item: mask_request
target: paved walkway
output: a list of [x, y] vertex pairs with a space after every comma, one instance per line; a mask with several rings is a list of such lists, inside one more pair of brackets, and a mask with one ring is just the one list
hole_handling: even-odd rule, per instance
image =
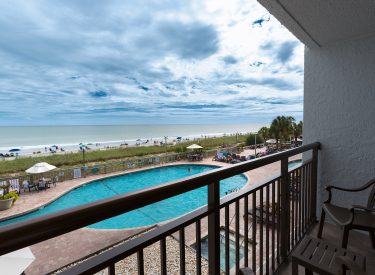
[[[133, 229], [99, 230], [87, 228], [83, 228], [57, 237], [34, 245], [31, 248], [36, 258], [25, 272], [27, 275], [32, 274], [43, 274], [54, 270], [60, 267], [101, 249], [116, 242], [120, 241], [140, 232], [148, 227]], [[25, 212], [39, 207], [55, 199], [76, 187], [93, 180], [103, 178], [112, 175], [123, 174], [123, 172], [118, 172], [104, 175], [100, 175], [63, 182], [45, 191], [27, 193], [23, 193], [20, 198], [12, 208], [6, 211], [0, 212], [0, 218], [7, 217]], [[278, 162], [250, 171], [245, 173], [250, 179], [248, 184], [253, 184], [263, 182], [278, 175], [280, 171], [280, 163]], [[197, 164], [205, 164], [225, 166], [230, 166], [231, 164], [213, 161], [209, 159], [202, 160]], [[190, 244], [195, 237], [194, 230], [186, 229], [186, 243]], [[144, 168], [134, 169], [127, 171], [126, 173], [153, 167], [149, 166]], [[206, 235], [207, 229], [202, 224], [202, 236]], [[247, 155], [252, 154], [252, 150], [247, 150], [240, 155]], [[300, 159], [302, 155], [297, 155], [289, 160]], [[182, 161], [177, 164], [192, 163]]]

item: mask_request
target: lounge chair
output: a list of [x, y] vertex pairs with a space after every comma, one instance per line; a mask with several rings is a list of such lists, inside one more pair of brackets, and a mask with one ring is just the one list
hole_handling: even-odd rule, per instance
[[[368, 231], [371, 240], [372, 246], [375, 250], [375, 178], [360, 187], [351, 189], [334, 186], [327, 186], [326, 189], [329, 195], [328, 199], [323, 204], [317, 238], [321, 238], [326, 214], [333, 220], [333, 222], [343, 228], [342, 239], [342, 247], [346, 249], [349, 235], [349, 230], [354, 229]], [[345, 208], [331, 204], [332, 194], [332, 189], [334, 189], [345, 192], [357, 192], [365, 190], [372, 187], [372, 189], [368, 198], [366, 207], [357, 205], [354, 205], [350, 208]]]

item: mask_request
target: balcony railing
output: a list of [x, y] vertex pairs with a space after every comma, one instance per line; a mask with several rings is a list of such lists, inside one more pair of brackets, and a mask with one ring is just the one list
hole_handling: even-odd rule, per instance
[[[156, 243], [160, 243], [160, 274], [168, 274], [167, 260], [167, 237], [173, 235], [179, 242], [179, 273], [186, 274], [186, 233], [195, 235], [195, 274], [207, 273], [207, 265], [203, 265], [201, 245], [204, 239], [202, 227], [207, 227], [208, 253], [208, 274], [237, 273], [241, 267], [250, 267], [258, 274], [269, 274], [275, 272], [288, 256], [290, 252], [302, 238], [316, 219], [316, 194], [317, 162], [319, 143], [313, 143], [298, 148], [207, 172], [180, 180], [106, 199], [36, 218], [8, 225], [0, 228], [0, 255], [49, 239], [86, 226], [198, 188], [208, 185], [208, 198], [207, 205], [155, 228], [141, 235], [64, 268], [60, 274], [91, 274], [107, 268], [109, 274], [116, 274], [116, 263], [136, 253], [138, 274], [145, 274], [144, 249]], [[275, 162], [280, 162], [280, 175], [267, 182], [242, 189], [221, 199], [219, 193], [219, 181]], [[311, 158], [295, 169], [288, 171], [288, 158], [311, 150]], [[220, 263], [220, 250], [223, 243], [224, 259]], [[234, 242], [234, 253], [231, 254], [230, 241]], [[232, 269], [229, 263], [232, 255], [235, 263]], [[229, 238], [233, 233], [233, 241]]]

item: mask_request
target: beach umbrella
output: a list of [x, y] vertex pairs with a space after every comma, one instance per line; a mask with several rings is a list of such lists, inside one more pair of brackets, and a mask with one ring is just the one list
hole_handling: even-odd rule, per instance
[[202, 149], [203, 147], [199, 145], [195, 144], [193, 144], [189, 146], [188, 145], [187, 149], [194, 149], [192, 150], [197, 149]]
[[13, 148], [8, 151], [10, 152], [18, 152], [22, 150], [18, 148], [17, 148]]
[[41, 162], [34, 165], [28, 169], [27, 168], [26, 173], [31, 174], [38, 174], [50, 171], [54, 169], [56, 169], [56, 167], [45, 162]]
[[0, 260], [1, 272], [3, 274], [13, 275], [18, 275], [22, 273], [35, 259], [35, 257], [29, 247], [28, 247], [17, 250], [10, 253], [0, 256]]

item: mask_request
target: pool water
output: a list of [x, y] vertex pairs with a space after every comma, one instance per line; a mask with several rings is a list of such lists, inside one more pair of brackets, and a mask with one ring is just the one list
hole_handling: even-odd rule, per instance
[[[207, 165], [173, 165], [134, 172], [119, 176], [94, 181], [71, 191], [49, 204], [37, 210], [27, 214], [0, 222], [0, 226], [37, 217], [72, 207], [139, 190], [204, 172], [218, 168], [217, 166]], [[87, 226], [91, 228], [102, 229], [112, 229], [131, 228], [150, 225], [162, 222], [182, 215], [206, 204], [207, 204], [207, 185], [200, 188], [132, 211], [97, 223]], [[242, 188], [247, 183], [247, 178], [242, 174], [220, 181], [220, 196], [222, 197], [233, 190]], [[289, 169], [293, 169], [300, 165], [302, 160], [289, 162]]]
[[[134, 172], [119, 176], [104, 179], [92, 182], [77, 188], [69, 192], [43, 208], [19, 217], [0, 222], [0, 226], [44, 215], [68, 208], [127, 193], [197, 174], [218, 168], [217, 166], [203, 165], [175, 165], [149, 169], [144, 171]], [[197, 208], [207, 204], [207, 186], [205, 186], [188, 192], [132, 211], [88, 226], [89, 228], [104, 229], [110, 229], [131, 228], [150, 225], [178, 217]], [[220, 197], [224, 196], [227, 191], [242, 187], [247, 183], [247, 178], [242, 174], [220, 181]]]
[[288, 169], [290, 170], [294, 169], [298, 167], [302, 164], [302, 159], [297, 159], [299, 160], [294, 160], [289, 162], [288, 165]]

